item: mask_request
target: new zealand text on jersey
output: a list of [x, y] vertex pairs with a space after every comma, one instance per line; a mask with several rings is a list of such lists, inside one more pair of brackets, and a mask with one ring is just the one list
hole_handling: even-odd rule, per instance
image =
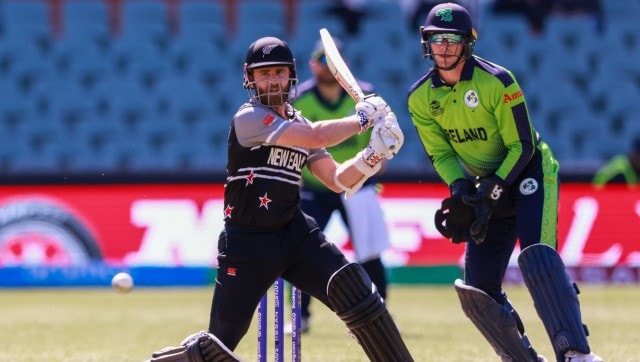
[[293, 151], [294, 150], [284, 148], [272, 147], [268, 158], [267, 163], [272, 166], [282, 167], [294, 171], [301, 172], [302, 168], [306, 161], [307, 156], [301, 153]]
[[482, 127], [472, 129], [445, 129], [444, 131], [448, 139], [453, 142], [458, 143], [463, 143], [468, 141], [479, 140], [487, 140], [487, 131]]

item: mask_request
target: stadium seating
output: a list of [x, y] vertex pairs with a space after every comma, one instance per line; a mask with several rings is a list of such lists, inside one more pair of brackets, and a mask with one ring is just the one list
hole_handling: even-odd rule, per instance
[[[236, 15], [234, 24], [225, 16], [229, 2], [217, 0], [120, 0], [119, 14], [113, 14], [112, 0], [7, 0], [0, 2], [0, 130], [3, 141], [0, 150], [0, 173], [40, 172], [167, 172], [176, 171], [224, 173], [227, 129], [233, 113], [248, 97], [242, 86], [242, 66], [248, 44], [261, 36], [272, 35], [286, 38], [295, 53], [300, 80], [309, 78], [307, 60], [319, 37], [318, 30], [324, 26], [346, 43], [344, 54], [357, 77], [372, 82], [393, 107], [406, 134], [406, 145], [388, 169], [424, 173], [430, 166], [410, 121], [405, 100], [409, 86], [432, 65], [421, 56], [419, 35], [407, 26], [408, 17], [394, 0], [374, 0], [367, 9], [358, 34], [346, 34], [341, 19], [328, 13], [331, 1], [303, 0], [296, 2], [297, 18], [293, 27], [288, 27], [283, 0], [242, 0], [233, 2]], [[617, 152], [624, 152], [632, 135], [640, 133], [640, 113], [635, 105], [640, 97], [640, 36], [636, 22], [640, 15], [640, 4], [635, 0], [603, 0], [604, 28], [598, 28], [592, 16], [550, 15], [544, 33], [534, 36], [523, 17], [490, 14], [488, 7], [483, 7], [477, 28], [481, 31], [475, 53], [510, 69], [522, 85], [534, 125], [564, 164], [601, 163]], [[60, 6], [58, 13], [51, 13], [55, 2]], [[119, 28], [113, 28], [114, 19], [119, 21]]]
[[108, 44], [110, 35], [110, 23], [108, 7], [106, 2], [99, 0], [65, 0], [62, 4], [62, 12], [61, 17], [62, 27], [61, 31], [64, 36], [68, 38], [78, 38], [84, 42], [100, 44], [103, 48]]
[[50, 9], [48, 0], [30, 0], [26, 1], [14, 0], [8, 0], [2, 2], [2, 11], [0, 11], [0, 20], [5, 38], [17, 40], [24, 43], [30, 43], [36, 45], [43, 51], [49, 47], [52, 35], [52, 30], [49, 14]]

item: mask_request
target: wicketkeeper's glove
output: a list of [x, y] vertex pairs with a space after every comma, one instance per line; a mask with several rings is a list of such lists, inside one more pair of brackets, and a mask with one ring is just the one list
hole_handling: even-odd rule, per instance
[[494, 175], [480, 178], [476, 193], [462, 196], [464, 203], [472, 207], [475, 213], [475, 220], [470, 228], [471, 237], [477, 244], [481, 244], [485, 239], [489, 222], [495, 205], [505, 192], [507, 185], [502, 179]]
[[459, 178], [454, 181], [449, 185], [450, 193], [451, 197], [472, 194], [476, 192], [475, 184], [471, 181], [465, 178]]
[[451, 239], [452, 243], [456, 243], [471, 241], [470, 227], [475, 220], [475, 213], [473, 208], [462, 201], [462, 195], [456, 195], [443, 200], [441, 208], [436, 211], [435, 216], [435, 225], [437, 230], [446, 238]]

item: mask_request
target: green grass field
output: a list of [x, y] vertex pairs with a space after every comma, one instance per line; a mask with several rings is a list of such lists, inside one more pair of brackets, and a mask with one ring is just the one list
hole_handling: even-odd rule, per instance
[[[187, 335], [207, 327], [211, 293], [211, 287], [188, 289], [136, 289], [128, 294], [118, 294], [108, 289], [62, 289], [0, 290], [0, 361], [144, 361], [152, 352], [168, 345], [176, 345]], [[391, 285], [388, 304], [416, 361], [500, 361], [460, 309], [453, 286], [409, 286]], [[640, 286], [583, 286], [580, 297], [584, 319], [591, 331], [590, 341], [593, 349], [607, 361], [640, 361]], [[364, 353], [349, 335], [341, 321], [323, 305], [316, 301], [312, 305], [312, 330], [303, 336], [303, 361], [365, 361]], [[549, 358], [553, 356], [549, 342], [525, 289], [518, 286], [507, 286], [506, 290], [512, 302], [520, 312], [531, 340], [538, 351]], [[255, 322], [253, 326], [236, 351], [246, 361], [256, 361], [256, 345]]]

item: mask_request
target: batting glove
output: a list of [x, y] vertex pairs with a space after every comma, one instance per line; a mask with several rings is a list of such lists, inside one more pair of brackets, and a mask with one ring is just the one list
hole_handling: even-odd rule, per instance
[[387, 103], [380, 97], [376, 95], [371, 95], [366, 97], [363, 101], [356, 103], [355, 110], [360, 122], [360, 133], [364, 132], [375, 123], [383, 123], [384, 119], [391, 110]]
[[398, 153], [404, 142], [404, 135], [398, 124], [396, 116], [393, 112], [389, 112], [385, 118], [385, 122], [379, 129], [379, 135], [383, 142], [386, 149], [383, 153], [387, 159], [391, 159]]

